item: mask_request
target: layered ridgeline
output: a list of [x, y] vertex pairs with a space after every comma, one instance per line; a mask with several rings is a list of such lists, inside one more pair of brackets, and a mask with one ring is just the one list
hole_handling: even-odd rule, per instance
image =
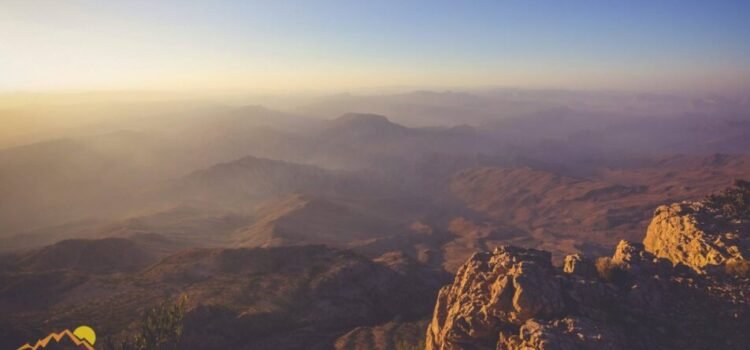
[[502, 245], [491, 252], [474, 254], [459, 270], [452, 285], [441, 288], [426, 338], [427, 350], [484, 349], [747, 349], [750, 345], [750, 288], [748, 230], [750, 219], [750, 184], [739, 180], [735, 187], [699, 202], [685, 202], [657, 208], [643, 244], [621, 241], [612, 256], [592, 259], [579, 255], [567, 255], [562, 269], [552, 265], [550, 252]]

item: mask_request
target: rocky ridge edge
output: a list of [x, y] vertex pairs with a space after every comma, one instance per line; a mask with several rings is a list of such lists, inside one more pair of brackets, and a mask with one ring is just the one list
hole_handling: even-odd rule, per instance
[[710, 201], [685, 202], [657, 208], [643, 244], [621, 241], [611, 257], [591, 259], [579, 254], [566, 256], [563, 268], [553, 266], [549, 252], [502, 245], [493, 251], [474, 254], [459, 270], [453, 283], [440, 290], [426, 337], [426, 350], [560, 349], [747, 349], [750, 345], [750, 287], [747, 274], [727, 274], [727, 266], [747, 263], [748, 250], [745, 241], [750, 232], [743, 217], [723, 215]]

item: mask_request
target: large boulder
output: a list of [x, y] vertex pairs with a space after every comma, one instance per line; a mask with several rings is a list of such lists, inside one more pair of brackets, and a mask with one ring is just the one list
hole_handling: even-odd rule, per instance
[[644, 249], [644, 244], [621, 241], [611, 257], [600, 258], [594, 267], [587, 257], [570, 255], [561, 269], [550, 264], [550, 254], [543, 251], [506, 246], [497, 247], [493, 252], [477, 253], [460, 268], [453, 283], [441, 289], [426, 336], [426, 349], [430, 350], [571, 349], [745, 349], [750, 348], [750, 336], [741, 330], [750, 327], [750, 280], [729, 278], [723, 275], [697, 274], [679, 265], [674, 267], [667, 259], [659, 258]]
[[648, 228], [644, 243], [645, 249], [658, 257], [667, 259], [674, 264], [683, 264], [703, 274], [708, 269], [719, 267], [731, 262], [744, 261], [749, 257], [748, 250], [748, 237], [749, 233], [747, 223], [742, 221], [728, 221], [716, 216], [704, 202], [683, 202], [658, 207]]
[[461, 267], [452, 285], [445, 287], [440, 291], [432, 322], [429, 327], [426, 341], [427, 349], [495, 349], [497, 345], [500, 329], [507, 325], [517, 329], [531, 319], [539, 317], [549, 318], [561, 315], [566, 307], [563, 298], [561, 280], [552, 265], [550, 253], [543, 251], [506, 246], [500, 246], [491, 253], [478, 253], [473, 256]]

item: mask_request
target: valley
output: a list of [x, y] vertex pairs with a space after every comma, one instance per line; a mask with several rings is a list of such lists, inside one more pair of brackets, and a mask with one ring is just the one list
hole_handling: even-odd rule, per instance
[[[13, 347], [22, 339], [42, 338], [45, 329], [61, 329], [72, 323], [89, 322], [114, 350], [126, 345], [148, 311], [186, 297], [181, 339], [193, 349], [233, 348], [252, 349], [403, 349], [421, 345], [438, 292], [473, 255], [507, 245], [549, 251], [551, 262], [560, 267], [567, 255], [605, 256], [623, 240], [640, 241], [657, 207], [665, 203], [700, 199], [750, 175], [750, 156], [745, 153], [721, 153], [732, 148], [707, 141], [701, 152], [655, 151], [697, 141], [693, 136], [652, 141], [652, 148], [587, 147], [585, 139], [619, 126], [624, 117], [612, 116], [593, 124], [566, 124], [569, 129], [551, 130], [536, 126], [569, 120], [569, 110], [555, 119], [550, 112], [495, 121], [487, 125], [405, 126], [378, 114], [348, 113], [326, 120], [252, 106], [217, 112], [214, 118], [197, 114], [156, 118], [144, 124], [117, 124], [123, 130], [84, 137], [52, 140], [0, 150], [0, 214], [0, 301], [3, 347]], [[700, 120], [720, 128], [733, 117]]]

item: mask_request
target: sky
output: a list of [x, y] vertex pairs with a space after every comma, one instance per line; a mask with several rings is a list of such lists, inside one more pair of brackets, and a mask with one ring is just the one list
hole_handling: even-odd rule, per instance
[[179, 90], [338, 91], [400, 87], [433, 88], [499, 86], [544, 88], [682, 90], [726, 90], [750, 88], [750, 1], [635, 0], [621, 1], [598, 0], [414, 1], [407, 0], [349, 1], [256, 1], [174, 1], [0, 0], [0, 91]]

